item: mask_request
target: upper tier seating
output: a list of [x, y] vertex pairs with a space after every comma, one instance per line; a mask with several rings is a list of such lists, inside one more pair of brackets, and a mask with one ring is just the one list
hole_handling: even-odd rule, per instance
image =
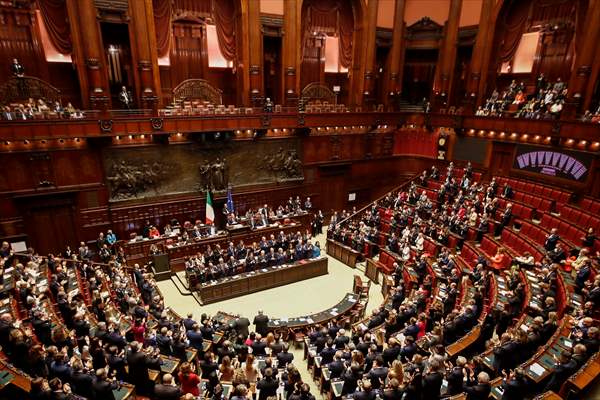
[[526, 194], [532, 194], [542, 196], [545, 198], [554, 200], [559, 208], [570, 201], [572, 192], [528, 181], [513, 178], [503, 177], [497, 177], [496, 180], [501, 188], [506, 183], [513, 188], [513, 190], [522, 192]]

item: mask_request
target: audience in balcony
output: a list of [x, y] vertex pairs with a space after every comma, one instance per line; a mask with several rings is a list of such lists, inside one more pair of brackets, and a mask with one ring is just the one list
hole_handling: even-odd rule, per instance
[[85, 117], [83, 112], [77, 109], [69, 102], [65, 108], [56, 100], [53, 105], [49, 104], [43, 99], [34, 100], [33, 98], [29, 98], [26, 103], [17, 103], [3, 106], [1, 115], [3, 120], [12, 121], [53, 118], [76, 119], [80, 119]]
[[581, 117], [581, 121], [586, 122], [596, 123], [600, 123], [600, 104], [597, 109], [593, 112], [589, 111], [591, 110], [586, 110], [584, 114]]
[[559, 118], [567, 95], [567, 88], [565, 83], [559, 77], [555, 83], [547, 82], [542, 73], [536, 82], [535, 91], [531, 94], [527, 95], [527, 88], [523, 82], [518, 83], [514, 79], [510, 84], [501, 94], [495, 89], [490, 97], [486, 102], [484, 106], [479, 107], [475, 114], [478, 116], [505, 116], [514, 115], [515, 118], [538, 119], [550, 120]]

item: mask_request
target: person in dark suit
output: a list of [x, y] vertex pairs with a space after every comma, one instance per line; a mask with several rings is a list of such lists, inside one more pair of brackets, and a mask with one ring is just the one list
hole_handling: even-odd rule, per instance
[[456, 361], [456, 365], [447, 373], [446, 379], [448, 383], [447, 392], [446, 394], [452, 396], [463, 392], [463, 383], [464, 375], [463, 370], [466, 364], [467, 360], [463, 357], [459, 356]]
[[250, 346], [252, 349], [253, 354], [256, 356], [266, 356], [266, 350], [267, 344], [260, 334], [256, 334], [255, 339]]
[[552, 228], [550, 233], [547, 237], [545, 241], [544, 246], [545, 250], [549, 251], [553, 251], [555, 249], [556, 245], [560, 239], [560, 237], [557, 233], [557, 229], [556, 228]]
[[387, 376], [388, 372], [388, 368], [384, 366], [384, 361], [381, 356], [377, 356], [374, 361], [374, 364], [372, 368], [366, 376], [366, 377], [370, 379], [371, 386], [375, 389], [379, 389]]
[[191, 330], [190, 330], [186, 333], [187, 339], [188, 337], [190, 347], [194, 347], [193, 348], [201, 351], [203, 347], [203, 336], [201, 332], [200, 327], [198, 324], [194, 324]]
[[14, 58], [12, 63], [11, 66], [11, 72], [12, 72], [14, 76], [19, 77], [19, 78], [24, 76], [25, 72], [24, 68], [20, 63], [17, 58]]
[[553, 263], [560, 263], [565, 260], [566, 260], [567, 256], [567, 255], [562, 247], [560, 241], [553, 250], [547, 252], [547, 255]]
[[345, 367], [344, 362], [342, 358], [343, 357], [343, 353], [340, 349], [335, 353], [333, 361], [328, 365], [328, 368], [330, 372], [330, 379], [339, 378], [342, 374], [344, 371]]
[[89, 385], [89, 386], [93, 393], [93, 397], [87, 397], [89, 398], [115, 400], [113, 389], [117, 389], [117, 384], [108, 381], [107, 377], [107, 373], [105, 369], [101, 368], [96, 371], [96, 378], [94, 382]]
[[504, 380], [502, 386], [503, 391], [502, 400], [523, 400], [527, 391], [528, 382], [526, 378], [522, 369], [517, 368], [508, 376], [505, 375]]
[[392, 378], [389, 382], [387, 387], [383, 392], [382, 400], [394, 400], [401, 399], [403, 395], [403, 391], [400, 387], [400, 384], [397, 378]]
[[288, 400], [315, 400], [315, 396], [310, 393], [310, 388], [308, 384], [304, 383], [299, 386], [290, 396]]
[[321, 364], [326, 365], [332, 362], [335, 354], [336, 352], [335, 348], [333, 346], [333, 342], [331, 339], [327, 340], [326, 345], [322, 351], [318, 354], [322, 357]]
[[83, 365], [80, 359], [75, 359], [71, 366], [73, 370], [71, 376], [71, 387], [74, 394], [88, 398], [94, 398], [93, 395], [94, 395], [92, 385], [94, 382], [94, 378], [88, 373], [83, 370]]
[[467, 400], [487, 400], [491, 391], [491, 386], [489, 382], [490, 379], [488, 374], [485, 372], [480, 372], [477, 376], [477, 383], [472, 382], [470, 375], [467, 379], [467, 383], [464, 388], [464, 391], [467, 395]]
[[572, 359], [572, 355], [570, 351], [564, 349], [559, 356], [557, 360], [554, 355], [556, 362], [555, 367], [553, 372], [552, 372], [550, 380], [545, 387], [544, 391], [552, 390], [553, 391], [558, 392], [562, 384], [576, 371], [577, 367], [576, 361]]
[[162, 384], [155, 385], [153, 399], [158, 400], [177, 400], [182, 396], [181, 389], [177, 386], [173, 386], [173, 378], [171, 374], [165, 374], [162, 378]]
[[140, 350], [142, 350], [142, 345], [135, 341], [130, 343], [130, 351], [127, 357], [127, 361], [129, 366], [129, 378], [131, 383], [135, 385], [137, 393], [141, 395], [150, 395], [153, 391], [154, 383], [148, 378], [148, 360], [146, 354]]
[[259, 309], [258, 314], [254, 319], [253, 322], [254, 326], [255, 324], [255, 329], [257, 333], [261, 334], [262, 336], [266, 336], [268, 332], [268, 324], [269, 320], [268, 316], [264, 315], [263, 311]]
[[359, 390], [354, 393], [353, 398], [356, 400], [375, 400], [377, 395], [376, 391], [372, 389], [371, 381], [367, 380], [359, 381], [358, 386]]
[[246, 337], [249, 335], [249, 331], [250, 321], [245, 317], [240, 317], [236, 319], [235, 324], [235, 328], [238, 334], [240, 334]]
[[193, 318], [193, 314], [192, 313], [188, 313], [187, 316], [187, 318], [183, 319], [183, 325], [186, 331], [186, 332], [193, 329], [194, 324], [196, 324], [196, 322]]
[[440, 395], [440, 392], [443, 380], [443, 375], [441, 372], [442, 367], [440, 363], [437, 359], [432, 359], [429, 365], [429, 372], [424, 373], [422, 380], [422, 384], [423, 388], [422, 392], [423, 396], [423, 399], [438, 399]]
[[291, 353], [289, 353], [289, 345], [288, 343], [284, 343], [282, 349], [282, 351], [277, 354], [277, 356], [278, 364], [279, 368], [283, 367], [289, 363], [293, 363], [294, 355]]
[[258, 382], [256, 387], [261, 391], [259, 395], [258, 400], [265, 400], [270, 397], [276, 396], [276, 392], [279, 385], [278, 381], [273, 375], [273, 371], [271, 368], [267, 368], [264, 373], [264, 377]]
[[357, 387], [359, 381], [361, 377], [361, 366], [357, 362], [353, 362], [349, 368], [342, 374], [342, 378], [344, 382], [342, 389], [342, 395], [346, 395], [352, 393], [354, 393]]
[[500, 344], [493, 350], [494, 354], [494, 366], [498, 372], [510, 369], [512, 366], [515, 354], [516, 344], [508, 333], [502, 333]]

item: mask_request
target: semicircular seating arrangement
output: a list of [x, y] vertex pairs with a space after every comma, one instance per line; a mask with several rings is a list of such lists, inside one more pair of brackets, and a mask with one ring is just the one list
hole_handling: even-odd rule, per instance
[[[381, 284], [386, 299], [372, 314], [353, 326], [353, 341], [357, 347], [367, 346], [367, 364], [361, 377], [370, 382], [357, 388], [351, 374], [339, 375], [328, 384], [330, 398], [342, 397], [352, 393], [386, 387], [382, 394], [398, 392], [430, 398], [534, 398], [583, 398], [598, 373], [598, 342], [600, 278], [597, 279], [598, 261], [597, 216], [584, 216], [569, 192], [518, 179], [495, 177], [486, 182], [469, 167], [457, 168], [451, 163], [443, 174], [436, 167], [422, 173], [352, 215], [335, 215], [328, 231], [328, 246], [342, 245], [366, 259], [366, 276]], [[579, 204], [591, 209], [598, 206], [594, 200], [585, 197]]]
[[[302, 377], [288, 347], [303, 347], [308, 368], [323, 396], [334, 399], [374, 390], [383, 397], [403, 393], [429, 398], [473, 398], [483, 392], [498, 400], [516, 388], [527, 396], [583, 396], [598, 373], [598, 308], [600, 279], [597, 275], [596, 218], [582, 216], [580, 206], [595, 208], [594, 200], [585, 198], [579, 203], [555, 203], [546, 212], [526, 202], [519, 203], [511, 182], [499, 177], [485, 183], [481, 174], [450, 165], [443, 175], [434, 167], [352, 215], [336, 215], [328, 229], [328, 251], [357, 253], [356, 262], [364, 258], [368, 282], [355, 275], [351, 291], [337, 305], [312, 315], [272, 320], [255, 332], [248, 332], [249, 319], [225, 313], [183, 318], [168, 307], [150, 272], [129, 267], [121, 254], [105, 264], [77, 258], [41, 257], [33, 252], [5, 255], [0, 322], [0, 383], [6, 392], [22, 396], [43, 391], [47, 381], [51, 390], [65, 390], [63, 384], [80, 397], [92, 397], [104, 387], [118, 400], [133, 396], [154, 398], [174, 378], [181, 392], [196, 393], [185, 384], [188, 375], [197, 378], [204, 397], [236, 394], [246, 387], [261, 398], [274, 380], [282, 397], [302, 392]], [[380, 285], [385, 301], [365, 316], [372, 281]], [[517, 215], [518, 205], [536, 210], [532, 215]], [[542, 190], [538, 203], [547, 200]]]

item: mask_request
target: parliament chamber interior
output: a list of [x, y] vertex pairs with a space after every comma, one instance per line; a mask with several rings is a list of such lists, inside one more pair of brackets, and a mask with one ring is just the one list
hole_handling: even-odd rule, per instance
[[63, 400], [188, 400], [197, 399], [234, 400], [463, 400], [600, 399], [600, 0], [0, 0], [0, 161], [4, 171], [0, 180], [0, 399]]

